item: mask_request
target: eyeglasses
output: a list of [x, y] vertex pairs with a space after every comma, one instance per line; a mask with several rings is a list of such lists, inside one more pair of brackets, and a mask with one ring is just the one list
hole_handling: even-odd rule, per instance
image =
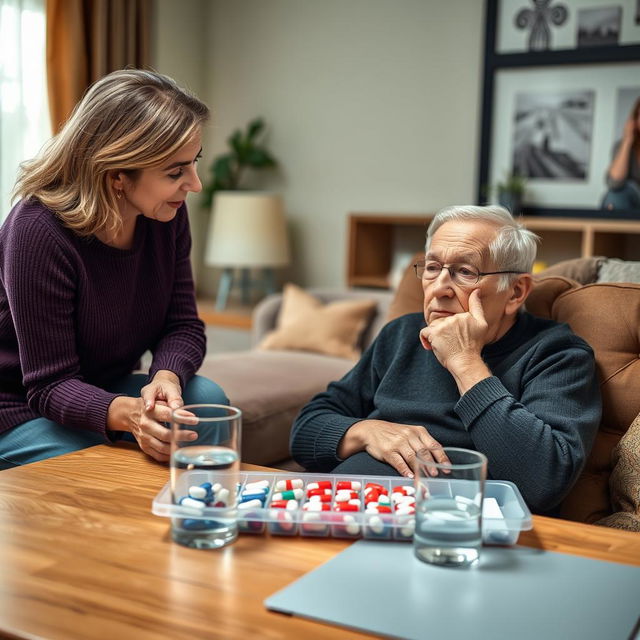
[[429, 261], [420, 261], [413, 265], [417, 277], [421, 280], [434, 280], [439, 276], [443, 269], [447, 269], [453, 282], [464, 287], [475, 285], [484, 276], [500, 274], [523, 274], [523, 271], [516, 271], [510, 270], [506, 271], [480, 272], [475, 268], [469, 265], [463, 264], [454, 264], [446, 266], [436, 261], [431, 260]]

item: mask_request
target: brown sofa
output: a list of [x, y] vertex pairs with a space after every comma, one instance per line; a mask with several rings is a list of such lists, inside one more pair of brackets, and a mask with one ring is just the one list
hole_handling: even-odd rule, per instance
[[[603, 398], [603, 418], [595, 444], [584, 471], [562, 506], [562, 517], [592, 523], [612, 513], [608, 482], [612, 467], [611, 455], [614, 448], [640, 411], [640, 284], [595, 282], [609, 262], [601, 257], [561, 262], [536, 277], [537, 283], [526, 305], [532, 313], [567, 323], [593, 347], [601, 379]], [[351, 361], [317, 354], [286, 351], [251, 351], [209, 356], [200, 372], [215, 379], [226, 391], [232, 403], [243, 409], [243, 459], [250, 463], [276, 465], [289, 457], [288, 441], [291, 423], [299, 410], [315, 393], [322, 391], [331, 380], [341, 377], [353, 365]], [[422, 294], [419, 282], [409, 266], [396, 293], [372, 291], [311, 291], [325, 301], [356, 297], [377, 299], [377, 310], [362, 338], [363, 347], [369, 344], [385, 322], [405, 313], [422, 310]], [[257, 344], [266, 331], [274, 326], [282, 296], [276, 295], [264, 300], [254, 311], [253, 345]], [[617, 266], [614, 262], [608, 273], [615, 275]]]

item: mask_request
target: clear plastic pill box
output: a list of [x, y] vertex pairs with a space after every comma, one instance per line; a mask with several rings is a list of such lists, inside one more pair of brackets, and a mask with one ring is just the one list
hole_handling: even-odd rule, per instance
[[[238, 497], [247, 485], [266, 480], [267, 490], [263, 507], [238, 508], [236, 512], [240, 532], [258, 534], [268, 532], [272, 535], [353, 538], [400, 540], [412, 540], [414, 527], [414, 515], [393, 513], [368, 513], [364, 506], [364, 488], [369, 483], [381, 484], [391, 496], [394, 488], [404, 486], [413, 487], [413, 482], [407, 478], [388, 476], [367, 476], [276, 472], [240, 471]], [[305, 497], [310, 484], [330, 480], [333, 492], [339, 481], [355, 481], [360, 483], [361, 508], [357, 511], [344, 512], [328, 511], [304, 511], [302, 499], [296, 508], [272, 508], [270, 504], [278, 482], [301, 478]], [[492, 498], [498, 506], [502, 517], [495, 512], [496, 517], [483, 516], [482, 522], [483, 540], [484, 544], [511, 545], [516, 544], [520, 531], [532, 529], [532, 516], [517, 487], [509, 481], [488, 480], [485, 484], [485, 501]], [[153, 500], [152, 511], [155, 515], [181, 518], [211, 520], [223, 512], [227, 518], [230, 510], [210, 506], [203, 508], [201, 514], [195, 515], [193, 510], [172, 503], [170, 486], [168, 482]], [[185, 482], [192, 487], [207, 482], [216, 482], [208, 471], [193, 470]]]

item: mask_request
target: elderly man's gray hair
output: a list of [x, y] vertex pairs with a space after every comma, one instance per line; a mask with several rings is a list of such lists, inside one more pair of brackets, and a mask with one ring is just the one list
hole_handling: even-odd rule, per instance
[[[436, 214], [429, 226], [426, 241], [426, 251], [429, 251], [433, 235], [445, 223], [451, 221], [478, 221], [493, 224], [497, 227], [496, 235], [489, 245], [489, 255], [495, 266], [495, 270], [510, 270], [530, 273], [536, 256], [538, 236], [517, 222], [506, 208], [499, 206], [483, 206], [463, 205], [445, 207]], [[516, 276], [512, 274], [500, 275], [498, 287], [499, 291], [506, 289]]]

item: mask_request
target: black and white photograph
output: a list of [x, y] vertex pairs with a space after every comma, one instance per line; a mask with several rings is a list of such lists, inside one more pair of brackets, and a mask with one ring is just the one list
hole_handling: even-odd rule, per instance
[[592, 135], [594, 102], [594, 90], [579, 91], [548, 93], [521, 92], [516, 94], [514, 120], [513, 159], [513, 173], [526, 178], [541, 178], [549, 180], [587, 180]]
[[577, 47], [607, 46], [617, 45], [619, 41], [620, 30], [622, 11], [622, 7], [618, 6], [606, 7], [584, 9], [578, 10]]

